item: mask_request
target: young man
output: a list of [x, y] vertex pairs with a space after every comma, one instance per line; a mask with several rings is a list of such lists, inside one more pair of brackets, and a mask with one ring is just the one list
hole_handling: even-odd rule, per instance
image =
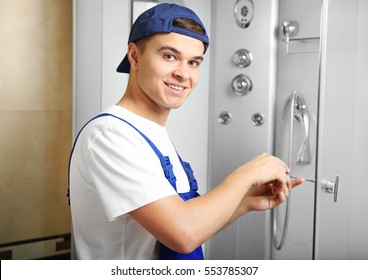
[[190, 166], [179, 157], [166, 131], [165, 126], [170, 110], [180, 107], [193, 90], [199, 80], [199, 69], [208, 45], [207, 33], [200, 19], [190, 9], [172, 4], [160, 4], [143, 13], [135, 22], [130, 33], [127, 55], [118, 67], [119, 72], [129, 73], [129, 81], [124, 95], [119, 102], [89, 122], [78, 135], [72, 152], [70, 164], [70, 196], [75, 244], [78, 257], [82, 259], [203, 259], [201, 244], [239, 217], [250, 211], [270, 209], [278, 205], [287, 198], [291, 188], [301, 183], [303, 179], [290, 181], [287, 175], [290, 169], [279, 159], [264, 153], [242, 165], [224, 179], [222, 183], [209, 192], [201, 196], [197, 195], [197, 185]]

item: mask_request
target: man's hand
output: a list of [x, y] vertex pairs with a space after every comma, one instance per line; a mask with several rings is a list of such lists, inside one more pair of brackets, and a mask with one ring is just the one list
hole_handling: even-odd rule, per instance
[[293, 188], [298, 185], [306, 181], [302, 178], [298, 178], [287, 182], [286, 186], [277, 181], [272, 181], [262, 185], [253, 185], [248, 191], [244, 197], [242, 201], [243, 205], [250, 211], [260, 211], [274, 208], [286, 200], [290, 193]]

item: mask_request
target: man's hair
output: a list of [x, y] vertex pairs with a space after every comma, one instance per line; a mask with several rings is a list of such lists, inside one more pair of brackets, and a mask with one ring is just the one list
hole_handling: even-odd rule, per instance
[[191, 30], [197, 33], [202, 35], [205, 33], [200, 24], [191, 19], [185, 18], [178, 18], [173, 21], [173, 26], [179, 27]]
[[[200, 24], [199, 24], [195, 21], [191, 19], [185, 18], [178, 18], [173, 21], [173, 26], [174, 26], [190, 30], [202, 35], [205, 33]], [[137, 45], [141, 52], [144, 52], [146, 44], [152, 37], [152, 36], [145, 38], [140, 40], [134, 43]]]

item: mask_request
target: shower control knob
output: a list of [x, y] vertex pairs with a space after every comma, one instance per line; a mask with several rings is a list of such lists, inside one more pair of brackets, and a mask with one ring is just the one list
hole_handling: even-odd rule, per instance
[[244, 68], [249, 66], [251, 63], [253, 58], [251, 53], [248, 50], [244, 49], [238, 49], [240, 50], [236, 51], [233, 57], [233, 61], [237, 67], [238, 66], [240, 68]]
[[252, 89], [253, 85], [251, 80], [250, 77], [244, 74], [240, 74], [233, 79], [232, 84], [232, 88], [235, 94], [242, 96], [243, 96], [249, 93]]

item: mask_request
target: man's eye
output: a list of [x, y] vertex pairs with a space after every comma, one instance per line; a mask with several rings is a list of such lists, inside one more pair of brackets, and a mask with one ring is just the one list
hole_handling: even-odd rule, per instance
[[194, 67], [196, 67], [200, 65], [200, 62], [196, 61], [193, 61], [189, 62], [190, 65]]
[[173, 55], [169, 54], [165, 54], [164, 57], [166, 60], [174, 60], [175, 58]]

